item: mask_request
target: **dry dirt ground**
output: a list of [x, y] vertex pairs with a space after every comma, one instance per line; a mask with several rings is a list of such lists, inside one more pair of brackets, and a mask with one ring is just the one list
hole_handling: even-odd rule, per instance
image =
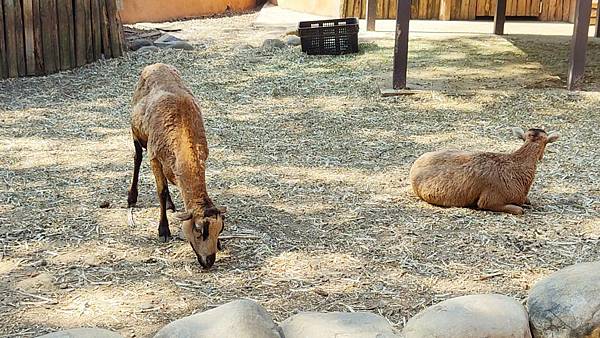
[[[600, 258], [600, 158], [596, 149], [600, 141], [600, 93], [564, 91], [568, 39], [515, 36], [506, 38], [472, 35], [449, 37], [421, 36], [411, 39], [410, 76], [437, 89], [410, 96], [380, 98], [376, 84], [392, 67], [391, 41], [361, 44], [361, 54], [336, 57], [308, 57], [297, 48], [269, 51], [240, 44], [258, 46], [265, 32], [251, 28], [255, 13], [243, 16], [183, 22], [205, 47], [192, 51], [165, 50], [151, 54], [131, 53], [125, 57], [42, 78], [0, 81], [0, 337], [32, 336], [64, 328], [95, 326], [113, 329], [127, 336], [148, 337], [168, 322], [242, 297], [257, 300], [279, 321], [299, 311], [370, 311], [383, 315], [399, 330], [407, 319], [428, 305], [459, 295], [494, 292], [526, 300], [528, 288], [539, 279], [566, 265]], [[133, 148], [128, 127], [131, 92], [143, 66], [156, 62], [175, 64], [202, 104], [211, 154], [207, 173], [209, 193], [217, 204], [229, 207], [225, 234], [248, 237], [227, 240], [211, 272], [201, 271], [188, 244], [178, 238], [166, 244], [157, 242], [158, 211], [153, 178], [144, 159], [138, 207], [133, 210], [133, 224], [127, 221], [126, 192], [131, 173]], [[442, 209], [421, 202], [412, 194], [407, 177], [410, 164], [423, 152], [448, 147], [509, 152], [521, 144], [510, 135], [510, 126], [541, 126], [562, 132], [562, 139], [548, 147], [530, 195], [534, 207], [521, 217], [456, 208]], [[592, 40], [586, 89], [597, 90], [600, 79], [600, 42]], [[172, 221], [172, 233], [179, 234], [179, 225]], [[173, 200], [182, 206], [177, 192]]]

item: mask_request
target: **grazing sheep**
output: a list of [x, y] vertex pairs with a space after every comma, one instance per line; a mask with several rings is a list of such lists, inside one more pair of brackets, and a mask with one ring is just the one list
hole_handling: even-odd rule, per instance
[[147, 150], [152, 170], [155, 177], [160, 206], [159, 237], [166, 242], [171, 235], [166, 212], [167, 208], [176, 211], [168, 190], [168, 182], [179, 186], [186, 211], [176, 216], [181, 222], [184, 234], [189, 241], [202, 267], [209, 268], [214, 264], [217, 251], [220, 245], [218, 238], [224, 227], [224, 208], [216, 208], [208, 195], [205, 184], [205, 167], [208, 154], [208, 148], [200, 109], [192, 94], [184, 85], [179, 73], [174, 67], [162, 63], [144, 67], [133, 96], [133, 112], [131, 118], [131, 126], [135, 150], [133, 178], [128, 193], [128, 207], [134, 207], [137, 201], [138, 191], [137, 187], [143, 147]]
[[530, 129], [526, 132], [519, 128], [513, 128], [513, 133], [525, 142], [519, 149], [510, 154], [506, 154], [486, 152], [472, 152], [453, 150], [447, 150], [425, 153], [417, 159], [411, 168], [409, 176], [414, 192], [423, 200], [435, 205], [449, 207], [476, 207], [482, 209], [519, 215], [524, 213], [521, 205], [530, 203], [527, 196], [534, 179], [537, 161], [542, 159], [546, 144], [554, 142], [559, 138], [558, 133], [552, 132], [548, 134], [543, 129]]

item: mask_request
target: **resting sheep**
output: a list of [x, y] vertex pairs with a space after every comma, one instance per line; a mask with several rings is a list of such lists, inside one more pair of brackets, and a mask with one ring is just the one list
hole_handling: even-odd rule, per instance
[[162, 63], [144, 67], [133, 96], [133, 112], [131, 118], [131, 126], [135, 150], [133, 179], [128, 193], [128, 207], [134, 207], [138, 196], [138, 180], [143, 148], [147, 149], [151, 167], [155, 178], [160, 207], [159, 236], [165, 242], [171, 236], [166, 212], [167, 208], [176, 211], [168, 190], [168, 182], [177, 185], [180, 190], [186, 211], [176, 216], [181, 222], [184, 234], [190, 243], [202, 267], [209, 268], [214, 264], [218, 248], [220, 244], [218, 238], [224, 227], [224, 208], [216, 208], [207, 193], [205, 182], [205, 167], [208, 154], [208, 148], [200, 109], [192, 94], [185, 86], [178, 72], [174, 67]]
[[534, 179], [537, 162], [542, 159], [546, 144], [554, 142], [559, 138], [558, 133], [547, 133], [541, 129], [530, 129], [526, 132], [519, 128], [513, 128], [513, 133], [525, 142], [518, 150], [510, 154], [506, 154], [486, 152], [472, 152], [453, 150], [445, 150], [426, 153], [419, 157], [412, 166], [409, 174], [412, 187], [417, 196], [429, 203], [440, 206], [451, 207], [475, 207], [482, 209], [519, 215], [523, 213], [522, 205], [529, 203], [527, 196]]

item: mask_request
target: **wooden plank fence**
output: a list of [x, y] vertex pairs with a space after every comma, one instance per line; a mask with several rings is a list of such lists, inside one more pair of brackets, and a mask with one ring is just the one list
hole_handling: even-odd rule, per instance
[[0, 78], [51, 74], [63, 70], [71, 69], [97, 60], [118, 57], [124, 53], [124, 42], [122, 25], [117, 9], [117, 0], [0, 0]]
[[[473, 20], [479, 17], [493, 17], [496, 6], [496, 0], [412, 0], [411, 9], [411, 19], [467, 20]], [[576, 0], [507, 0], [506, 16], [521, 17], [536, 17], [541, 21], [563, 21], [573, 22], [574, 18]], [[342, 13], [347, 17], [354, 17], [365, 18], [367, 0], [345, 0], [342, 6]], [[376, 15], [377, 19], [395, 19], [396, 13], [396, 0], [377, 0], [377, 8]], [[595, 7], [598, 1], [594, 1]], [[594, 11], [593, 17], [597, 16]]]

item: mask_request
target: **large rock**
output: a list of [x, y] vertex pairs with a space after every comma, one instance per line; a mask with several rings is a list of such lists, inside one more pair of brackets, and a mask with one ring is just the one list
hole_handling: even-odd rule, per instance
[[265, 39], [262, 45], [263, 50], [264, 49], [281, 49], [286, 47], [286, 45], [282, 40], [278, 39]]
[[152, 46], [153, 44], [153, 42], [147, 39], [136, 39], [129, 42], [128, 41], [128, 46], [131, 51], [135, 51], [143, 47], [148, 46]]
[[144, 46], [137, 50], [138, 53], [153, 52], [159, 51], [160, 49], [159, 47], [153, 46]]
[[285, 38], [285, 43], [290, 46], [297, 46], [301, 45], [301, 38], [299, 37], [294, 35], [290, 35]]
[[194, 47], [190, 44], [188, 42], [182, 41], [174, 41], [163, 46], [161, 47], [175, 49], [190, 50], [194, 50]]
[[165, 47], [165, 46], [174, 42], [180, 41], [184, 41], [172, 35], [168, 34], [163, 34], [161, 37], [157, 38], [154, 42], [155, 45], [161, 47]]
[[38, 337], [39, 338], [123, 338], [120, 334], [107, 330], [103, 329], [91, 328], [77, 328], [63, 331], [55, 332]]
[[396, 337], [393, 332], [392, 328], [386, 319], [380, 316], [370, 313], [343, 313], [339, 312], [323, 313], [304, 312], [293, 316], [285, 320], [281, 325], [284, 338], [311, 338], [315, 337], [322, 338], [389, 338]]
[[25, 279], [20, 281], [16, 283], [16, 287], [24, 291], [29, 292], [52, 291], [56, 289], [53, 276], [47, 273], [42, 273], [34, 277]]
[[407, 322], [403, 332], [406, 338], [419, 338], [423, 337], [440, 338], [527, 338], [531, 338], [527, 314], [523, 306], [514, 299], [503, 295], [489, 294], [487, 295], [470, 295], [450, 299], [429, 307], [418, 314]]
[[575, 338], [581, 337], [596, 338], [600, 337], [600, 261], [596, 262], [584, 263], [571, 266], [558, 271], [535, 284], [530, 293], [528, 300], [528, 308], [533, 335], [537, 338], [560, 338], [564, 337]]
[[237, 300], [207, 311], [177, 320], [162, 328], [155, 336], [155, 338], [168, 338], [173, 337], [184, 338], [280, 338], [280, 336], [277, 325], [273, 322], [269, 314], [258, 304], [249, 300]]

